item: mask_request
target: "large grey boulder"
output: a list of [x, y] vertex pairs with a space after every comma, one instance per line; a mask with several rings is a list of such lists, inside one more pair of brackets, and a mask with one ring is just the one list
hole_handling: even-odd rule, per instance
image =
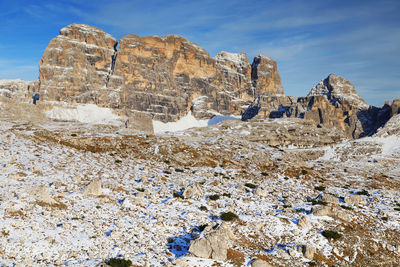
[[206, 228], [198, 239], [192, 240], [189, 249], [190, 253], [197, 257], [208, 258], [218, 260], [227, 260], [227, 251], [229, 247], [230, 240], [234, 239], [234, 236], [227, 224], [223, 223], [217, 226], [216, 226], [211, 229]]

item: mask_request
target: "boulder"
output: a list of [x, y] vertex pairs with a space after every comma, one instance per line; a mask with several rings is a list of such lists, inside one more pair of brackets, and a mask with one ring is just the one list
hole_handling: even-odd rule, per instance
[[188, 198], [200, 197], [204, 195], [204, 193], [203, 189], [202, 189], [200, 184], [196, 183], [197, 184], [188, 185], [190, 186], [186, 187], [182, 194], [185, 199]]
[[95, 178], [85, 189], [84, 194], [85, 195], [89, 196], [87, 195], [97, 196], [101, 195], [102, 192], [101, 181], [99, 178]]
[[320, 199], [322, 201], [326, 202], [330, 204], [337, 205], [339, 204], [339, 199], [336, 197], [332, 195], [328, 194], [323, 194]]
[[298, 221], [298, 227], [301, 228], [306, 228], [311, 226], [311, 222], [309, 218], [307, 217], [309, 216], [303, 215]]
[[56, 200], [51, 197], [49, 193], [48, 188], [46, 185], [40, 185], [42, 186], [37, 186], [32, 188], [30, 191], [30, 193], [34, 198], [37, 202], [43, 203], [49, 205], [54, 205], [58, 203]]
[[208, 258], [218, 260], [227, 260], [227, 251], [229, 247], [230, 241], [234, 236], [229, 227], [225, 222], [219, 225], [212, 228], [208, 228], [204, 229], [201, 235], [198, 239], [192, 240], [190, 244], [189, 251], [192, 254], [197, 257]]
[[304, 245], [303, 248], [303, 254], [305, 258], [312, 260], [314, 257], [315, 252], [316, 254], [316, 248], [314, 246], [308, 245]]
[[261, 259], [256, 259], [251, 262], [251, 267], [272, 267], [272, 265]]
[[329, 216], [333, 217], [337, 214], [337, 210], [338, 211], [336, 207], [327, 206], [321, 205], [317, 205], [312, 208], [312, 214], [315, 216]]
[[363, 199], [361, 195], [347, 195], [349, 196], [345, 196], [344, 200], [346, 204], [357, 205], [361, 203], [362, 203]]

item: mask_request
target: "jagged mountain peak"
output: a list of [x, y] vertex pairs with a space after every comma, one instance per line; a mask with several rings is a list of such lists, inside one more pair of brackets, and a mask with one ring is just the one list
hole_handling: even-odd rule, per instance
[[311, 89], [307, 96], [307, 97], [314, 96], [326, 96], [329, 101], [333, 104], [339, 103], [340, 104], [347, 103], [354, 107], [361, 109], [368, 109], [369, 105], [359, 96], [354, 87], [348, 80], [340, 76], [331, 73], [327, 78], [323, 79], [315, 86]]

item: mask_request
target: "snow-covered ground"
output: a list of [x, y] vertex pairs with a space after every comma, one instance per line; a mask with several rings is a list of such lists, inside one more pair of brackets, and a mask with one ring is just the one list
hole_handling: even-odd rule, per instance
[[[161, 266], [171, 264], [194, 266], [247, 266], [258, 256], [274, 266], [303, 266], [312, 261], [319, 265], [366, 266], [381, 263], [394, 266], [400, 264], [400, 201], [399, 157], [400, 143], [397, 135], [376, 136], [320, 148], [270, 147], [262, 143], [263, 131], [248, 122], [214, 124], [220, 117], [199, 123], [190, 114], [173, 126], [160, 125], [156, 136], [135, 134], [123, 135], [116, 123], [120, 118], [109, 111], [88, 105], [70, 112], [57, 106], [53, 119], [107, 124], [102, 126], [70, 122], [52, 122], [24, 123], [0, 117], [0, 266], [11, 266], [18, 264], [29, 266], [95, 266], [112, 257], [128, 258], [137, 266]], [[221, 221], [220, 214], [229, 211], [238, 214], [239, 220], [227, 223], [236, 237], [230, 241], [230, 250], [226, 261], [198, 258], [188, 254], [189, 243], [199, 235], [199, 226]], [[98, 195], [87, 195], [84, 190], [97, 178], [101, 180], [102, 187]], [[202, 193], [182, 199], [178, 195], [195, 183], [201, 188]], [[325, 230], [335, 230], [343, 235], [337, 240], [329, 240], [321, 234]], [[317, 248], [313, 259], [306, 258], [303, 252], [304, 246]], [[177, 131], [193, 125], [203, 127], [180, 133], [160, 133], [164, 130]], [[299, 220], [304, 217], [311, 222], [305, 227], [300, 227]], [[358, 194], [360, 203], [353, 203], [347, 199]], [[328, 204], [320, 200], [324, 196], [337, 204]], [[325, 215], [315, 213], [316, 207], [325, 209]], [[212, 200], [211, 195], [218, 195], [220, 199]]]
[[174, 132], [186, 130], [192, 128], [204, 127], [214, 125], [222, 121], [227, 120], [240, 120], [240, 117], [230, 116], [225, 116], [217, 114], [210, 119], [202, 120], [198, 120], [191, 114], [190, 110], [187, 115], [179, 119], [178, 121], [165, 123], [160, 121], [153, 120], [153, 125], [154, 133], [159, 134], [157, 133], [170, 132]]

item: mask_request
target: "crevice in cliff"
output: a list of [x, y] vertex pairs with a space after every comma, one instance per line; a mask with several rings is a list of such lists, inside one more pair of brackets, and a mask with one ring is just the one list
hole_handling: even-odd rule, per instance
[[254, 57], [253, 61], [251, 65], [251, 80], [253, 95], [253, 96], [255, 99], [257, 95], [257, 91], [258, 73], [258, 66], [260, 62], [260, 58], [258, 57]]
[[111, 57], [111, 64], [109, 72], [106, 79], [106, 83], [105, 87], [108, 88], [108, 86], [110, 78], [114, 73], [115, 64], [118, 53], [118, 41], [114, 46], [114, 51]]

